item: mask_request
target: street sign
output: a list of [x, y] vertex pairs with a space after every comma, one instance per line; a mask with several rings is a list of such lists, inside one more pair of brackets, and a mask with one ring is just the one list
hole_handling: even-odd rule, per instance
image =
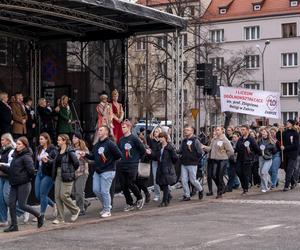
[[198, 114], [200, 110], [196, 108], [192, 108], [191, 111], [193, 119], [196, 120]]

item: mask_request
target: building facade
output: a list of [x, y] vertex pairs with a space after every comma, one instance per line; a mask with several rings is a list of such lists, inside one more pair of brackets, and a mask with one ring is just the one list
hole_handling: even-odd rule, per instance
[[[210, 43], [214, 44], [219, 48], [209, 54], [209, 61], [213, 63], [215, 68], [220, 68], [225, 67], [227, 61], [232, 60], [233, 55], [244, 57], [244, 66], [239, 75], [232, 81], [232, 85], [247, 88], [278, 92], [281, 94], [281, 103], [282, 115], [281, 120], [270, 119], [270, 123], [285, 121], [288, 119], [297, 119], [300, 114], [300, 107], [298, 99], [298, 82], [300, 78], [299, 58], [300, 50], [300, 1], [294, 0], [278, 0], [274, 1], [270, 0], [261, 1], [253, 0], [212, 0], [202, 18], [201, 32], [206, 34], [206, 38]], [[260, 118], [255, 116], [235, 115], [232, 120], [233, 124], [258, 122]], [[214, 107], [213, 109], [216, 114], [211, 120], [211, 124], [224, 122], [224, 114], [220, 113], [219, 108]], [[220, 79], [220, 84], [227, 86], [228, 84], [224, 79]], [[205, 120], [205, 114], [202, 114], [201, 121]]]

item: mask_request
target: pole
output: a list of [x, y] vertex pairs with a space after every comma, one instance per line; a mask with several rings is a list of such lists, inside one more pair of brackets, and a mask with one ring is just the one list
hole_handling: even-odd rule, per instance
[[[265, 45], [262, 55], [262, 79], [263, 87], [263, 91], [265, 91], [265, 79], [264, 64], [264, 54], [266, 46], [267, 45]], [[263, 117], [263, 126], [266, 126], [266, 119], [267, 118]]]
[[167, 33], [166, 35], [166, 54], [165, 52], [166, 59], [165, 76], [165, 126], [167, 126], [168, 114], [168, 92], [167, 94], [168, 90], [168, 56], [167, 52], [168, 46], [167, 37]]

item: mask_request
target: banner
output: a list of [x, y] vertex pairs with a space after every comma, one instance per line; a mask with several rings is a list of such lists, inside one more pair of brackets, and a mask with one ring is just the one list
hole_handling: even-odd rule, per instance
[[222, 112], [228, 111], [231, 112], [246, 114], [257, 116], [279, 119], [281, 118], [280, 93], [279, 92], [275, 92], [261, 91], [249, 89], [240, 88], [226, 87], [221, 86], [220, 88], [221, 108]]

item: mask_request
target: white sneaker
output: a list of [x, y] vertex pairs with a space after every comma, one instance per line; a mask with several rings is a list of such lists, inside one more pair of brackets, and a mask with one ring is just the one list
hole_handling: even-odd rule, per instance
[[160, 199], [159, 197], [154, 197], [153, 201], [157, 202], [161, 200]]
[[71, 221], [74, 222], [77, 220], [80, 213], [80, 209], [78, 209], [78, 212], [74, 215], [71, 216]]
[[57, 210], [57, 206], [55, 203], [52, 209], [53, 210], [52, 213], [53, 217], [57, 217], [58, 211]]
[[23, 216], [24, 218], [24, 223], [28, 223], [30, 215], [28, 212], [24, 212]]
[[261, 190], [261, 192], [266, 193], [267, 191], [268, 190], [263, 190], [265, 189]]
[[106, 211], [100, 216], [103, 218], [111, 217], [111, 213]]
[[124, 207], [124, 211], [127, 212], [134, 210], [136, 208], [132, 205], [133, 206], [129, 205], [127, 205]]
[[141, 210], [143, 207], [145, 203], [145, 199], [143, 196], [143, 198], [137, 201], [136, 204], [137, 209]]
[[105, 210], [101, 210], [99, 214], [100, 214], [101, 217], [106, 211]]
[[37, 217], [34, 217], [32, 220], [32, 222], [37, 222], [38, 221]]
[[61, 221], [57, 219], [55, 219], [52, 223], [56, 225], [61, 224], [59, 223], [64, 223], [64, 221]]
[[0, 227], [7, 227], [9, 225], [8, 221], [4, 222], [0, 222]]

